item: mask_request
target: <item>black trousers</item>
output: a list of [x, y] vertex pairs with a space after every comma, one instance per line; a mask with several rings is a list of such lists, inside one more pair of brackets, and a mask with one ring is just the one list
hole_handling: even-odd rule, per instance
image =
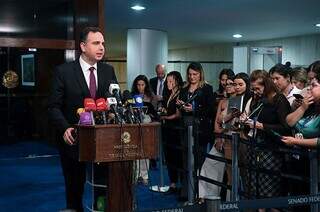
[[182, 167], [182, 156], [181, 143], [180, 134], [179, 130], [168, 126], [169, 127], [163, 127], [163, 132], [162, 136], [164, 143], [164, 149], [166, 164], [167, 165], [169, 178], [171, 183], [177, 183], [178, 181], [179, 171], [176, 169], [181, 169]]
[[77, 211], [78, 212], [82, 212], [83, 210], [83, 206], [82, 202], [86, 177], [86, 167], [84, 162], [80, 162], [77, 160], [69, 156], [64, 152], [60, 150], [60, 154], [61, 164], [62, 168], [65, 182], [66, 196], [66, 205], [67, 209], [72, 209]]

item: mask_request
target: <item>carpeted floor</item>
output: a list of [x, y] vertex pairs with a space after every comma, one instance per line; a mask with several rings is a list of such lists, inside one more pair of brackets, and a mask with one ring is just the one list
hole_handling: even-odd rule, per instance
[[[6, 211], [25, 212], [30, 211], [34, 212], [38, 211], [45, 212], [58, 211], [65, 208], [64, 189], [64, 185], [59, 157], [55, 148], [48, 145], [43, 142], [32, 142], [24, 141], [19, 143], [0, 145], [0, 211]], [[147, 186], [141, 185], [135, 185], [135, 198], [138, 211], [139, 210], [166, 208], [174, 207], [178, 204], [175, 196], [150, 191]], [[150, 184], [155, 185], [159, 183], [159, 170], [152, 170], [150, 173]], [[165, 183], [168, 183], [168, 178], [165, 171]], [[84, 202], [89, 202], [86, 194]], [[87, 192], [91, 189], [87, 186], [86, 190]]]

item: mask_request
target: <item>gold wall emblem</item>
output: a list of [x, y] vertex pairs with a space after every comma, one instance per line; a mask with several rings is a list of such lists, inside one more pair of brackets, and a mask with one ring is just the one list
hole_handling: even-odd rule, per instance
[[121, 141], [126, 144], [128, 144], [131, 140], [131, 136], [129, 132], [126, 131], [122, 133], [121, 137]]
[[18, 86], [19, 82], [19, 78], [16, 72], [12, 71], [13, 70], [9, 70], [5, 72], [2, 79], [2, 84], [7, 88], [14, 88]]

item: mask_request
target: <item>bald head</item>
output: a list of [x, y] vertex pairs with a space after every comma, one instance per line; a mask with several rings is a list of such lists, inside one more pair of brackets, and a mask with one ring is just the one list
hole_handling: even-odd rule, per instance
[[157, 78], [162, 79], [165, 77], [165, 69], [164, 68], [165, 66], [161, 64], [158, 64], [156, 67], [155, 71], [156, 71]]

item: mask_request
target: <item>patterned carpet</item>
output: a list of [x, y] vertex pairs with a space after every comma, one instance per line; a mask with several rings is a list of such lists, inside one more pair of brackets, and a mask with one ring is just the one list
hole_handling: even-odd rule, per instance
[[[65, 208], [64, 191], [64, 185], [58, 153], [54, 147], [48, 145], [42, 141], [22, 141], [16, 143], [0, 145], [0, 211], [9, 211], [22, 212], [32, 211], [51, 212], [58, 211]], [[137, 210], [155, 209], [164, 208], [176, 207], [178, 203], [175, 196], [149, 191], [148, 186], [140, 185], [135, 185], [135, 197]], [[159, 184], [159, 170], [151, 170], [149, 184], [154, 185]], [[87, 184], [84, 202], [88, 204], [90, 200], [91, 187]], [[165, 171], [165, 183], [168, 183], [168, 178]]]

